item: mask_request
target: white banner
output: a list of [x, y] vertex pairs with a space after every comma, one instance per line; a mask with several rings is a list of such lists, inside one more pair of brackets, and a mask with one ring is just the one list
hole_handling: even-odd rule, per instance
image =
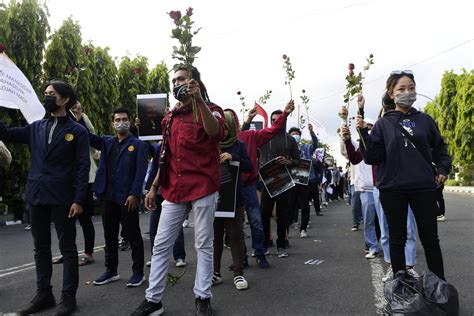
[[8, 57], [5, 53], [0, 53], [0, 106], [13, 109], [19, 109], [29, 124], [30, 123], [42, 119], [45, 115], [45, 111], [29, 81], [22, 72]]

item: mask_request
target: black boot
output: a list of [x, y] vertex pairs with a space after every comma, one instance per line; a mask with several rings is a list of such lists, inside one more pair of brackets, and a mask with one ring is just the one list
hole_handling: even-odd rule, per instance
[[200, 299], [202, 298], [196, 298], [195, 303], [196, 308], [195, 315], [198, 316], [211, 316], [214, 314], [213, 313], [210, 302], [210, 298]]
[[53, 315], [58, 316], [64, 316], [71, 315], [76, 309], [77, 308], [75, 296], [71, 295], [63, 294], [62, 299], [59, 305], [58, 306], [56, 313]]
[[21, 315], [27, 315], [37, 313], [52, 307], [56, 306], [56, 302], [53, 294], [51, 288], [47, 289], [40, 289], [38, 290], [36, 295], [26, 308], [20, 311]]

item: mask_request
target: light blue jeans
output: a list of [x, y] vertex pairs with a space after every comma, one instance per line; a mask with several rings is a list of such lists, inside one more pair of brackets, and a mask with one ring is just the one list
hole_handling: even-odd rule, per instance
[[195, 297], [208, 298], [212, 297], [211, 291], [213, 271], [213, 247], [214, 233], [213, 222], [218, 200], [218, 192], [189, 203], [173, 203], [165, 200], [162, 204], [162, 211], [158, 227], [157, 234], [154, 241], [153, 254], [151, 260], [151, 268], [149, 278], [149, 287], [146, 289], [145, 296], [147, 300], [156, 303], [161, 301], [166, 284], [170, 258], [175, 241], [182, 227], [182, 224], [191, 208], [194, 215], [195, 248], [197, 253], [197, 263], [194, 290]]
[[375, 220], [376, 210], [374, 200], [373, 192], [369, 191], [360, 192], [360, 198], [361, 202], [364, 221], [364, 234], [365, 242], [368, 247], [370, 252], [374, 253], [378, 252], [378, 245], [375, 224]]
[[[381, 243], [384, 254], [384, 259], [387, 263], [391, 262], [390, 256], [389, 241], [389, 233], [388, 224], [380, 200], [380, 191], [376, 188], [374, 188], [373, 195], [381, 232]], [[416, 266], [416, 223], [413, 212], [408, 205], [407, 224], [407, 238], [405, 248], [405, 258], [407, 266]]]

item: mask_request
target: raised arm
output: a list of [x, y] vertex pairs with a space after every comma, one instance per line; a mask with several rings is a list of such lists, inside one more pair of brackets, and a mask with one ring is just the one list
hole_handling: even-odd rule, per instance
[[29, 131], [30, 125], [23, 127], [9, 128], [4, 125], [0, 120], [0, 140], [7, 142], [18, 143], [29, 144]]

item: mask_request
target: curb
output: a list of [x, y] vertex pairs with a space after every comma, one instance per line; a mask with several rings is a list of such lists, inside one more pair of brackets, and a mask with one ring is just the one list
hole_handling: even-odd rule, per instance
[[449, 186], [445, 186], [444, 190], [448, 192], [465, 193], [470, 194], [474, 194], [474, 187], [465, 187]]

